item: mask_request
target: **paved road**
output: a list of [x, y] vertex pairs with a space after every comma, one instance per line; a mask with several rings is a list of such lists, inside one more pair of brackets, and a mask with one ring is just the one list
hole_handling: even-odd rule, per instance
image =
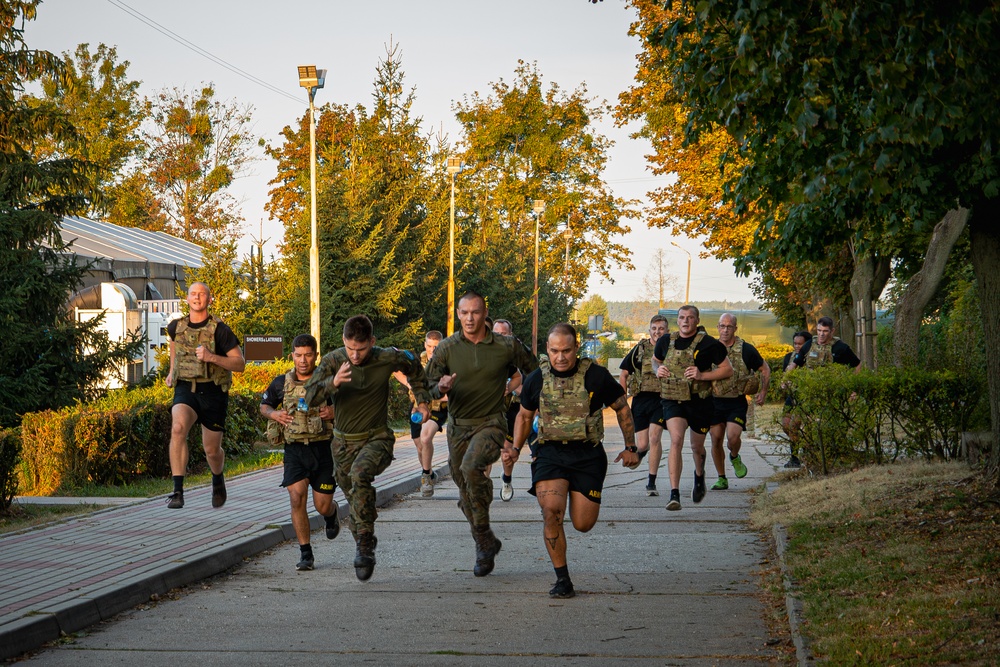
[[[743, 452], [751, 474], [724, 492], [710, 492], [700, 506], [690, 503], [692, 463], [687, 456], [680, 512], [665, 512], [665, 497], [646, 498], [644, 473], [611, 466], [599, 523], [589, 535], [568, 531], [570, 571], [579, 595], [574, 599], [555, 601], [546, 595], [555, 577], [543, 548], [538, 504], [528, 493], [528, 465], [516, 466], [514, 501], [493, 504], [494, 529], [504, 544], [493, 575], [473, 578], [474, 549], [468, 526], [455, 505], [458, 495], [451, 481], [442, 482], [432, 500], [409, 494], [383, 511], [377, 524], [378, 564], [370, 582], [357, 582], [352, 565], [354, 546], [346, 530], [333, 543], [314, 533], [317, 570], [303, 573], [293, 570], [299, 551], [293, 542], [262, 544], [263, 554], [251, 558], [247, 547], [219, 547], [241, 565], [153, 603], [136, 591], [135, 608], [31, 657], [32, 665], [186, 664], [268, 665], [300, 658], [349, 665], [488, 665], [503, 657], [508, 664], [655, 665], [780, 665], [787, 655], [780, 647], [788, 638], [768, 635], [755, 574], [766, 547], [745, 525], [749, 489], [771, 474], [778, 461], [767, 445], [750, 440]], [[222, 511], [196, 510], [179, 520], [162, 509], [136, 540], [175, 538], [180, 560], [198, 549], [185, 546], [189, 532], [213, 533], [246, 531], [251, 522], [236, 492]], [[285, 513], [284, 496], [275, 483], [261, 484], [254, 512], [269, 504], [278, 516]], [[620, 450], [620, 435], [611, 427], [608, 451]], [[219, 517], [201, 528], [195, 512]], [[402, 440], [397, 445], [401, 459], [414, 448]], [[193, 493], [188, 507], [207, 504], [207, 489], [203, 500]], [[0, 540], [0, 567], [8, 571]], [[149, 567], [168, 565], [160, 556]], [[104, 538], [114, 543], [122, 537], [111, 533]], [[665, 467], [659, 487], [666, 487]]]

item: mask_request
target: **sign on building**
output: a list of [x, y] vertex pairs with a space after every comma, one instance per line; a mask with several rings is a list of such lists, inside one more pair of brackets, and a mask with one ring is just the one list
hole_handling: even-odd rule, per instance
[[270, 361], [284, 357], [283, 346], [283, 336], [279, 335], [271, 335], [267, 336], [255, 335], [249, 335], [245, 337], [244, 354], [245, 361]]

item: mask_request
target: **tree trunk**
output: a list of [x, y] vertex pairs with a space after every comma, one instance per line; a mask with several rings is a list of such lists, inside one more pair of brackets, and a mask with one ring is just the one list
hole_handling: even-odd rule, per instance
[[915, 364], [918, 356], [919, 332], [921, 322], [927, 305], [939, 286], [951, 252], [966, 224], [969, 213], [968, 209], [961, 207], [949, 211], [934, 228], [921, 269], [911, 278], [896, 308], [893, 330], [893, 364], [898, 367]]
[[[1000, 198], [983, 199], [975, 205], [969, 222], [973, 270], [976, 278], [984, 328], [984, 340], [991, 341], [1000, 318]], [[1000, 346], [988, 342], [986, 346], [986, 375], [988, 381], [992, 438], [992, 446], [986, 473], [994, 484], [996, 489], [1000, 490]]]
[[871, 254], [859, 255], [851, 249], [854, 260], [854, 270], [851, 280], [850, 288], [852, 296], [853, 311], [849, 314], [854, 324], [854, 335], [849, 339], [846, 327], [842, 330], [841, 338], [854, 349], [865, 368], [875, 369], [875, 338], [874, 305], [885, 288], [891, 273], [891, 259]]

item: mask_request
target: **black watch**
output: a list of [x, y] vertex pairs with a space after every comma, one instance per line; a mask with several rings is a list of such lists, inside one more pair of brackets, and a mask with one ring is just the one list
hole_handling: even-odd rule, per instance
[[629, 452], [633, 453], [637, 453], [637, 447], [633, 445], [634, 446], [625, 446], [623, 450]]

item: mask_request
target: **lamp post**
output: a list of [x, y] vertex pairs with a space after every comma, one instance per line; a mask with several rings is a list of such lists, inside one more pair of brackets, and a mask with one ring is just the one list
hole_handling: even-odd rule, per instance
[[316, 169], [315, 113], [314, 98], [316, 91], [324, 87], [327, 69], [317, 69], [315, 65], [299, 65], [298, 70], [300, 86], [308, 90], [309, 108], [310, 152], [311, 231], [311, 241], [309, 259], [310, 281], [310, 329], [317, 342], [317, 353], [320, 349], [320, 320], [319, 297], [319, 257], [317, 224]]
[[454, 332], [455, 306], [454, 261], [454, 238], [455, 216], [455, 174], [460, 172], [463, 166], [460, 158], [450, 157], [447, 160], [447, 172], [450, 177], [451, 184], [450, 207], [449, 240], [449, 275], [447, 287], [447, 335], [451, 336]]
[[545, 208], [545, 200], [534, 200], [533, 205], [533, 209], [535, 216], [534, 275], [533, 309], [532, 316], [532, 353], [537, 357], [538, 329], [539, 290], [538, 281], [539, 259], [539, 232], [540, 220]]
[[691, 267], [692, 257], [691, 253], [680, 246], [676, 242], [672, 241], [671, 244], [672, 245], [688, 255], [686, 288], [684, 304], [689, 304], [691, 273]]

